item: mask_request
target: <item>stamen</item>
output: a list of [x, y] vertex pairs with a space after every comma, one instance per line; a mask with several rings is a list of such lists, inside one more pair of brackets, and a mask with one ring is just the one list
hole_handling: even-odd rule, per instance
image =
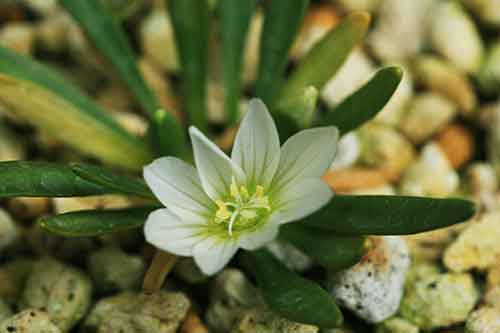
[[237, 210], [235, 211], [234, 211], [231, 217], [228, 228], [228, 232], [231, 237], [232, 235], [232, 231], [233, 225], [235, 221], [239, 211]]

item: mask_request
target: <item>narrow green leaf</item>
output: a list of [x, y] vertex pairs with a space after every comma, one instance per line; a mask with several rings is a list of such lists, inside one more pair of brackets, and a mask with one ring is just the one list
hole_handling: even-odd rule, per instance
[[345, 99], [337, 106], [323, 117], [318, 125], [332, 125], [337, 127], [342, 135], [357, 128], [374, 117], [380, 112], [390, 99], [396, 90], [402, 78], [403, 73], [401, 69], [397, 67], [386, 67], [377, 72], [370, 81]]
[[340, 236], [335, 233], [308, 227], [304, 224], [296, 223], [290, 223], [281, 227], [279, 235], [300, 249], [309, 256], [316, 262], [326, 268], [332, 270], [339, 270], [348, 268], [359, 262], [368, 249], [365, 236]]
[[286, 99], [293, 96], [308, 86], [314, 86], [320, 91], [327, 82], [338, 70], [347, 58], [350, 53], [363, 37], [367, 31], [370, 20], [370, 15], [365, 12], [356, 12], [345, 18], [339, 25], [324, 36], [321, 40], [317, 42], [292, 73], [290, 77], [285, 84], [281, 92], [280, 99]]
[[41, 227], [49, 231], [63, 236], [72, 237], [86, 237], [97, 236], [110, 233], [114, 233], [140, 227], [144, 224], [149, 213], [157, 207], [152, 206], [142, 207], [105, 210], [89, 210], [70, 212], [49, 217], [42, 218], [37, 222]]
[[298, 125], [302, 128], [310, 127], [313, 120], [315, 114], [318, 96], [318, 90], [311, 86], [306, 88], [302, 91], [296, 95], [288, 99], [279, 101], [275, 108], [276, 112], [282, 113], [288, 115], [295, 120]]
[[146, 84], [138, 69], [133, 51], [127, 40], [127, 37], [117, 22], [102, 3], [102, 0], [59, 0], [60, 5], [65, 8], [80, 25], [97, 48], [110, 62], [116, 68], [117, 72], [128, 87], [139, 103], [145, 110], [153, 114], [159, 106], [153, 93]]
[[326, 207], [306, 218], [303, 222], [309, 226], [332, 231], [338, 234], [353, 235], [400, 235], [413, 234], [445, 227], [468, 220], [476, 213], [475, 203], [461, 199], [436, 199], [420, 197], [388, 196], [379, 195], [369, 196], [346, 196], [338, 195], [332, 199]]
[[206, 130], [207, 125], [206, 116], [206, 86], [208, 51], [208, 44], [210, 28], [210, 12], [206, 0], [183, 0], [181, 1], [168, 1], [167, 4], [172, 23], [181, 65], [181, 71], [183, 103], [191, 124], [197, 126], [202, 131]]
[[238, 100], [241, 90], [241, 77], [243, 57], [247, 33], [251, 17], [256, 7], [256, 0], [241, 0], [237, 1], [231, 0], [218, 0], [219, 12], [219, 22], [222, 72], [224, 81], [225, 93], [225, 111], [228, 117], [230, 123], [235, 123], [238, 119]]
[[277, 314], [293, 321], [320, 326], [322, 328], [332, 328], [340, 326], [343, 320], [341, 312], [330, 295], [318, 285], [311, 281], [303, 278], [290, 271], [270, 253], [265, 249], [255, 251], [242, 253], [242, 262], [247, 271], [252, 274], [255, 278], [267, 304]]
[[[137, 66], [136, 60], [131, 47], [122, 29], [107, 8], [102, 4], [102, 0], [60, 0], [61, 5], [67, 10], [86, 32], [88, 36], [115, 68], [118, 74], [130, 90], [139, 103], [149, 114], [151, 119], [154, 118], [159, 107], [156, 97], [145, 81]], [[169, 155], [170, 150], [162, 150], [166, 145], [171, 146], [185, 145], [185, 138], [182, 132], [182, 127], [179, 121], [175, 118], [167, 114], [162, 117], [163, 124], [158, 124], [157, 119], [153, 120], [151, 130], [153, 134], [152, 139], [155, 148], [159, 155]], [[168, 121], [169, 129], [175, 129], [160, 137], [160, 133], [165, 129], [163, 126]], [[129, 6], [138, 6], [138, 3], [129, 2]], [[127, 5], [122, 3], [122, 7]]]
[[114, 172], [106, 168], [94, 165], [86, 164], [74, 164], [70, 166], [76, 175], [90, 182], [100, 186], [109, 192], [114, 193], [120, 193], [139, 196], [150, 199], [154, 199], [155, 197], [143, 180], [114, 173]]
[[53, 71], [27, 57], [18, 54], [5, 48], [0, 47], [0, 101], [7, 106], [6, 110], [10, 112], [67, 144], [75, 149], [98, 158], [103, 161], [130, 169], [139, 169], [153, 157], [145, 144], [127, 132], [114, 121], [110, 116], [87, 97], [77, 88]]
[[267, 106], [272, 106], [280, 88], [282, 79], [288, 59], [288, 54], [300, 27], [304, 15], [309, 3], [309, 0], [274, 0], [266, 2], [264, 23], [260, 43], [259, 64], [257, 80], [255, 86], [255, 90], [256, 96], [262, 99]]
[[189, 151], [183, 129], [180, 125], [179, 121], [170, 113], [162, 109], [158, 109], [155, 113], [153, 119], [154, 124], [150, 129], [152, 137], [152, 144], [156, 149], [157, 151], [162, 153], [162, 156], [175, 156], [181, 158], [185, 158]]
[[61, 197], [82, 196], [95, 195], [109, 193], [106, 189], [96, 184], [90, 182], [76, 175], [69, 166], [54, 163], [23, 161], [9, 161], [7, 162], [0, 162], [0, 198], [9, 197], [25, 196], [36, 197]]
[[144, 0], [100, 0], [106, 7], [108, 11], [113, 15], [113, 17], [119, 21], [122, 21], [135, 14], [144, 6]]

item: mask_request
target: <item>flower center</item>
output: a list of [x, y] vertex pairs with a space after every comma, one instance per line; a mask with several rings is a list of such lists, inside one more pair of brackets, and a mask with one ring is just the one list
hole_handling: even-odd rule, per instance
[[257, 185], [253, 194], [250, 195], [248, 188], [242, 185], [239, 188], [233, 176], [230, 188], [230, 197], [225, 201], [219, 200], [215, 201], [218, 208], [215, 214], [215, 224], [226, 224], [229, 236], [233, 236], [233, 230], [242, 229], [255, 225], [264, 216], [268, 214], [271, 209], [268, 197], [264, 195], [265, 191], [263, 186]]

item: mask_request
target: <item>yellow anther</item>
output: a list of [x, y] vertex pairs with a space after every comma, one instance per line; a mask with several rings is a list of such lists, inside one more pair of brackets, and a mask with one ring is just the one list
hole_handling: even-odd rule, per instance
[[243, 199], [243, 200], [247, 200], [249, 198], [249, 194], [247, 188], [244, 186], [240, 186], [240, 192]]
[[238, 199], [240, 196], [240, 194], [234, 177], [232, 177], [232, 181], [230, 187], [230, 195], [234, 198]]
[[220, 200], [216, 200], [215, 202], [218, 207], [218, 209], [216, 213], [216, 218], [222, 221], [223, 221], [231, 217], [231, 214], [227, 208], [226, 204], [222, 201]]
[[260, 185], [257, 185], [256, 188], [255, 194], [256, 198], [262, 198], [264, 195], [264, 187]]

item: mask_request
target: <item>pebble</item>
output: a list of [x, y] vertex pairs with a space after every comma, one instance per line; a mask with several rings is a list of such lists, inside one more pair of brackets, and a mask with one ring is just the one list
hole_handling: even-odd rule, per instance
[[45, 312], [33, 309], [27, 309], [5, 320], [0, 323], [0, 333], [12, 333], [16, 332], [23, 333], [62, 333], [64, 332], [51, 322], [51, 319], [47, 313]]
[[14, 242], [16, 238], [18, 233], [17, 228], [12, 219], [6, 211], [0, 208], [0, 251], [2, 250]]
[[478, 220], [470, 224], [445, 251], [443, 258], [443, 262], [448, 269], [454, 272], [462, 272], [474, 269], [484, 270], [497, 263], [500, 257], [500, 211], [483, 214]]
[[102, 248], [90, 254], [88, 261], [88, 268], [97, 290], [104, 293], [136, 289], [141, 285], [142, 280], [146, 267], [143, 257], [133, 255], [129, 255], [120, 249], [115, 247]]
[[391, 318], [386, 320], [378, 325], [377, 325], [375, 333], [419, 333], [419, 328], [408, 321], [404, 319], [396, 317]]
[[457, 273], [445, 273], [443, 274], [423, 274], [409, 281], [405, 288], [405, 293], [399, 311], [400, 316], [416, 325], [422, 329], [433, 329], [441, 327], [445, 327], [464, 322], [480, 297], [471, 275], [465, 273], [461, 274]]
[[191, 305], [189, 300], [183, 293], [160, 290], [150, 295], [139, 293], [126, 292], [110, 297], [101, 299], [94, 307], [85, 320], [84, 327], [92, 332], [103, 333], [117, 332], [138, 333], [154, 332], [161, 333], [175, 333], [178, 329], [187, 315], [189, 309]]
[[496, 333], [500, 332], [500, 308], [489, 307], [487, 306], [482, 306], [477, 310], [471, 313], [467, 320], [465, 333]]
[[7, 304], [4, 300], [0, 298], [0, 323], [4, 320], [12, 316], [13, 314], [12, 310], [9, 304]]
[[53, 323], [61, 329], [65, 333], [75, 326], [83, 317], [86, 313], [91, 303], [92, 289], [90, 278], [86, 274], [79, 270], [61, 263], [52, 259], [47, 258], [39, 260], [35, 263], [28, 279], [19, 304], [19, 309], [37, 309], [46, 312], [50, 317]]
[[359, 317], [371, 323], [378, 323], [388, 318], [396, 313], [403, 294], [405, 275], [410, 264], [410, 260], [406, 243], [398, 236], [385, 236], [384, 237], [374, 238], [375, 246], [358, 264], [349, 269], [336, 273], [330, 273], [328, 280], [331, 293], [341, 306], [345, 307], [352, 311]]

